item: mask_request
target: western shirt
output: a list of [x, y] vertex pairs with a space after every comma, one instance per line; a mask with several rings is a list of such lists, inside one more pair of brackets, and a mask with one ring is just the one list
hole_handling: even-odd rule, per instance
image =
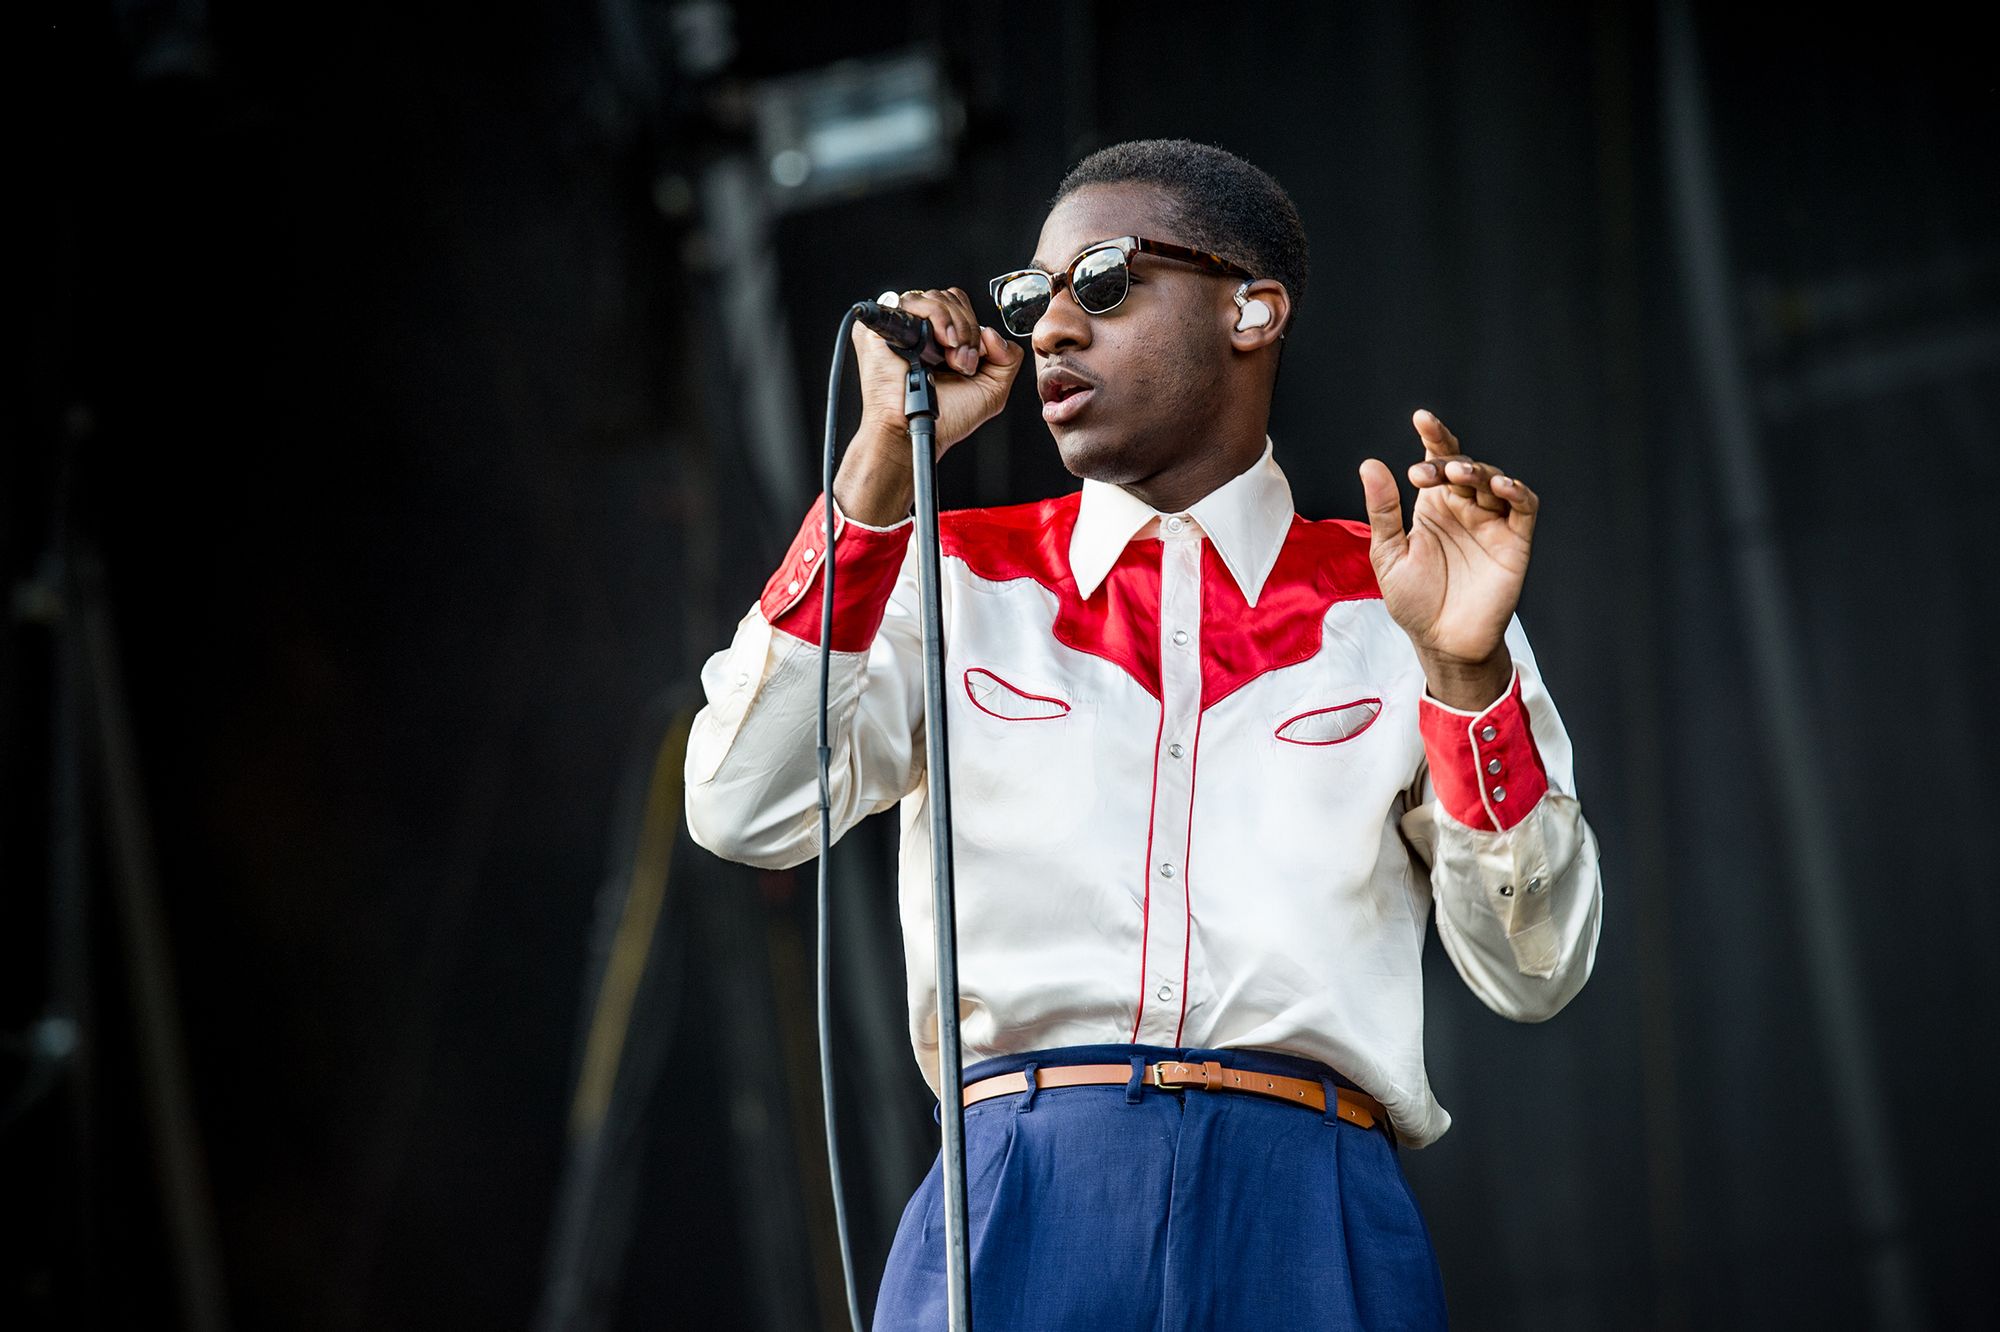
[[[1517, 618], [1505, 631], [1515, 670], [1505, 695], [1477, 714], [1432, 699], [1412, 644], [1383, 607], [1363, 523], [1300, 519], [1269, 441], [1259, 462], [1180, 513], [1160, 513], [1120, 488], [1092, 481], [1057, 499], [939, 516], [963, 1060], [1102, 1042], [1275, 1049], [1324, 1061], [1382, 1102], [1407, 1145], [1431, 1143], [1451, 1122], [1431, 1090], [1423, 1057], [1421, 955], [1430, 918], [1463, 981], [1492, 1010], [1523, 1022], [1549, 1018], [1579, 990], [1592, 969], [1602, 907], [1596, 843], [1575, 797], [1570, 744]], [[836, 512], [830, 723], [833, 834], [900, 804], [900, 901], [912, 1046], [927, 1082], [939, 1090], [923, 667], [912, 521], [872, 528]], [[822, 496], [726, 650], [708, 659], [686, 759], [687, 819], [695, 841], [732, 861], [785, 869], [818, 855], [816, 733], [825, 522]]]

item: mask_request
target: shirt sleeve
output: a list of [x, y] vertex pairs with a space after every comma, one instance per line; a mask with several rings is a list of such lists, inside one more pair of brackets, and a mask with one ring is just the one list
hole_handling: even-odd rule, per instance
[[[816, 743], [821, 615], [825, 583], [825, 500], [815, 503], [758, 601], [739, 622], [730, 646], [709, 658], [700, 674], [706, 702], [692, 724], [685, 768], [687, 821], [694, 841], [726, 859], [765, 868], [789, 868], [819, 855]], [[923, 774], [922, 661], [910, 519], [881, 529], [848, 518], [835, 507], [833, 632], [829, 682], [830, 789], [835, 841], [864, 817], [891, 807], [913, 790]]]
[[1515, 619], [1505, 637], [1516, 668], [1508, 690], [1498, 701], [1476, 714], [1451, 708], [1425, 694], [1418, 719], [1426, 757], [1418, 785], [1420, 800], [1400, 821], [1407, 840], [1428, 869], [1441, 941], [1464, 982], [1493, 1010], [1517, 1021], [1542, 1021], [1554, 1015], [1578, 992], [1592, 971], [1600, 924], [1602, 896], [1597, 843], [1575, 795], [1570, 741], [1536, 667], [1524, 633]]

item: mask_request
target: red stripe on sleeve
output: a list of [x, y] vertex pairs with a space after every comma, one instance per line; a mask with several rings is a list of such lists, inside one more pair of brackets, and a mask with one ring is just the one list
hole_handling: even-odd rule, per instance
[[1420, 706], [1420, 729], [1438, 799], [1455, 820], [1480, 831], [1507, 831], [1521, 822], [1547, 791], [1547, 776], [1533, 737], [1517, 671], [1508, 693], [1476, 716], [1445, 707], [1426, 695]]
[[[913, 525], [908, 521], [883, 530], [851, 522], [836, 510], [835, 597], [831, 648], [845, 652], [866, 651], [873, 643], [904, 560]], [[820, 570], [825, 563], [825, 497], [813, 503], [784, 559], [767, 583], [759, 602], [764, 617], [776, 629], [814, 645], [820, 641], [823, 589]]]

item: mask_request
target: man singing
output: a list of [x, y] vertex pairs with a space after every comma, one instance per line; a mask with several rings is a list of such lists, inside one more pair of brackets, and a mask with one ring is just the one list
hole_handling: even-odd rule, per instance
[[[1444, 422], [1419, 410], [1410, 525], [1389, 467], [1371, 458], [1359, 468], [1368, 524], [1299, 518], [1266, 430], [1281, 346], [1306, 294], [1307, 242], [1293, 203], [1270, 176], [1226, 152], [1184, 141], [1138, 141], [1094, 153], [1063, 179], [1029, 265], [992, 281], [1001, 330], [1032, 347], [1044, 418], [1080, 491], [1036, 503], [942, 514], [942, 582], [965, 1069], [939, 1069], [909, 437], [901, 417], [903, 360], [857, 326], [865, 411], [835, 480], [838, 538], [828, 553], [818, 504], [727, 649], [710, 659], [687, 760], [688, 820], [696, 841], [728, 859], [779, 869], [818, 855], [815, 726], [823, 564], [836, 560], [831, 711], [835, 832], [901, 803], [901, 904], [913, 1049], [933, 1090], [965, 1099], [974, 1323], [982, 1329], [1441, 1328], [1446, 1314], [1436, 1261], [1395, 1152], [1434, 1141], [1450, 1124], [1424, 1072], [1420, 962], [1430, 916], [1463, 981], [1495, 1012], [1533, 1022], [1560, 1011], [1590, 975], [1602, 905], [1596, 844], [1574, 797], [1569, 741], [1515, 616], [1539, 505], [1521, 479], [1465, 454]], [[959, 374], [938, 375], [940, 452], [1001, 410], [1025, 356], [955, 288], [905, 292], [901, 307], [929, 321]], [[880, 1286], [876, 1329], [940, 1329], [946, 1323], [940, 1172], [935, 1166], [907, 1207]]]

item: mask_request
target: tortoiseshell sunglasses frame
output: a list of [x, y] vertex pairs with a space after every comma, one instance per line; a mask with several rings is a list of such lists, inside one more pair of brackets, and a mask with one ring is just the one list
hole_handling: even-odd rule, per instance
[[1072, 286], [1072, 277], [1078, 265], [1091, 255], [1107, 249], [1119, 249], [1129, 272], [1125, 293], [1103, 310], [1085, 310], [1092, 315], [1108, 314], [1122, 304], [1130, 289], [1129, 270], [1133, 253], [1143, 253], [1196, 266], [1208, 271], [1253, 281], [1256, 277], [1249, 270], [1217, 254], [1174, 243], [1129, 235], [1093, 243], [1078, 253], [1059, 274], [1032, 266], [1000, 275], [989, 281], [989, 292], [996, 309], [1001, 311], [1002, 328], [1012, 337], [1025, 338], [1032, 336], [1032, 324], [1027, 332], [1016, 332], [1008, 325], [998, 297], [1002, 288], [1015, 279], [1038, 274], [1050, 283], [1049, 303], [1067, 286]]

